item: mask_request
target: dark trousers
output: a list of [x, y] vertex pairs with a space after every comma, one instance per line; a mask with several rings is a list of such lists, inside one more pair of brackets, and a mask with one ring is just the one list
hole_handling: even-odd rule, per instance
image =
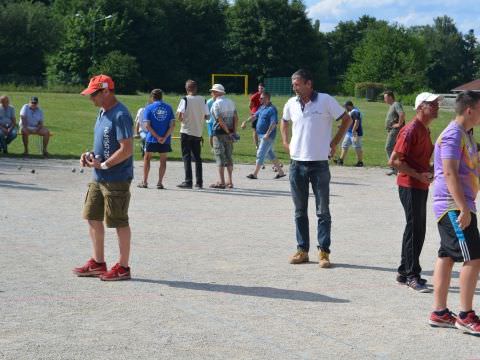
[[185, 182], [192, 185], [192, 155], [195, 162], [195, 166], [196, 184], [203, 185], [202, 167], [201, 150], [201, 142], [202, 138], [193, 136], [187, 134], [181, 133], [181, 141], [182, 157], [184, 162], [185, 176]]
[[403, 236], [401, 259], [401, 263], [398, 269], [398, 273], [410, 279], [415, 278], [419, 278], [422, 270], [419, 262], [419, 258], [423, 247], [426, 230], [426, 206], [428, 195], [428, 190], [424, 190], [412, 188], [399, 187], [399, 197], [405, 212], [406, 224]]

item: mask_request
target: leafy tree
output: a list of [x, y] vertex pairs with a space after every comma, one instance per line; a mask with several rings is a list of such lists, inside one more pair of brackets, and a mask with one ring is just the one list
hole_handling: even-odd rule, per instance
[[100, 63], [95, 64], [89, 71], [91, 76], [97, 74], [104, 74], [108, 75], [114, 79], [116, 92], [126, 94], [134, 94], [139, 87], [140, 74], [138, 70], [138, 65], [135, 58], [127, 54], [123, 54], [119, 51], [112, 51], [105, 56]]
[[58, 43], [59, 35], [59, 27], [50, 14], [47, 7], [40, 3], [33, 3], [26, 1], [20, 2], [12, 2], [0, 7], [0, 74], [11, 74], [31, 76], [41, 76], [45, 69], [46, 55], [53, 50]]
[[470, 81], [480, 77], [480, 47], [473, 30], [469, 30], [469, 32], [464, 35], [464, 49], [465, 53], [464, 68], [464, 76], [466, 81]]
[[354, 51], [360, 44], [362, 40], [368, 31], [378, 25], [386, 26], [386, 22], [377, 20], [373, 17], [364, 15], [355, 22], [353, 21], [339, 22], [335, 29], [326, 35], [328, 44], [329, 60], [329, 73], [332, 84], [337, 90], [341, 90], [341, 86], [344, 80], [345, 74], [348, 67], [353, 61], [353, 55]]
[[374, 82], [385, 83], [390, 87], [401, 93], [410, 93], [420, 88], [424, 87], [425, 82], [424, 73], [425, 63], [422, 48], [422, 44], [419, 39], [408, 32], [402, 27], [383, 24], [374, 29], [370, 29], [353, 55], [354, 61], [347, 70], [347, 74], [345, 80], [345, 89], [349, 94], [353, 94], [354, 84], [360, 82]]
[[425, 48], [427, 61], [426, 71], [426, 82], [427, 86], [438, 92], [448, 92], [453, 88], [469, 80], [465, 70], [465, 44], [462, 35], [457, 29], [453, 20], [447, 16], [434, 18], [434, 26], [425, 26], [420, 34], [423, 39]]
[[311, 69], [316, 76], [316, 84], [320, 87], [325, 87], [328, 81], [328, 62], [324, 37], [306, 16], [306, 9], [301, 1], [275, 0], [237, 0], [227, 11], [228, 25], [226, 49], [230, 60], [228, 70], [238, 72], [246, 72], [258, 80], [268, 76], [289, 76], [298, 68], [303, 67]]
[[112, 18], [106, 19], [106, 15], [100, 12], [96, 9], [89, 9], [86, 13], [78, 12], [73, 15], [65, 17], [64, 24], [64, 33], [61, 46], [49, 59], [49, 64], [47, 70], [47, 74], [49, 83], [79, 84], [88, 81], [89, 68], [102, 60], [109, 52], [119, 48], [123, 37], [126, 31], [127, 21], [116, 14]]

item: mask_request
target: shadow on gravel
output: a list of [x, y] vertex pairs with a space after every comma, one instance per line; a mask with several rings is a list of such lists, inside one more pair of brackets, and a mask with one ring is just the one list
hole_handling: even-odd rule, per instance
[[269, 287], [257, 287], [233, 285], [226, 285], [210, 283], [200, 283], [181, 281], [158, 280], [138, 278], [134, 278], [132, 281], [165, 285], [176, 288], [226, 293], [237, 295], [261, 297], [276, 299], [294, 300], [298, 301], [319, 302], [344, 303], [349, 303], [350, 300], [333, 298], [328, 296], [310, 292], [275, 288]]
[[[209, 194], [229, 195], [234, 196], [259, 197], [275, 197], [280, 196], [287, 197], [291, 197], [291, 191], [273, 190], [254, 189], [246, 188], [236, 188], [229, 190], [204, 188], [204, 189], [200, 191], [198, 190], [194, 190], [195, 192]], [[341, 195], [330, 194], [331, 197], [336, 197]], [[308, 195], [313, 198], [315, 196], [311, 193]], [[179, 191], [185, 191], [184, 189]]]
[[334, 181], [329, 182], [332, 184], [338, 185], [342, 185], [359, 186], [369, 186], [371, 185], [358, 183], [350, 182], [344, 182]]
[[[371, 270], [378, 271], [391, 272], [395, 273], [397, 272], [397, 268], [392, 268], [380, 267], [364, 265], [347, 264], [341, 263], [334, 263], [331, 267], [340, 268], [352, 269], [363, 270]], [[429, 271], [422, 271], [422, 275], [429, 276], [433, 276], [433, 271], [431, 270], [427, 270]], [[459, 276], [459, 272], [457, 271], [452, 271], [452, 278], [458, 278]]]
[[42, 191], [58, 191], [56, 190], [49, 189], [47, 188], [39, 187], [34, 184], [28, 183], [23, 183], [14, 181], [0, 180], [0, 187], [8, 188], [12, 188], [17, 190], [21, 190]]

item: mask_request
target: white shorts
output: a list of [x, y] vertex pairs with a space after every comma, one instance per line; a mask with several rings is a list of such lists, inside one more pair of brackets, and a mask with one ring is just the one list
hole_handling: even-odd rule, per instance
[[344, 138], [343, 142], [342, 143], [342, 147], [343, 149], [347, 149], [351, 146], [355, 149], [361, 149], [362, 147], [362, 136], [354, 136], [351, 134], [347, 133]]

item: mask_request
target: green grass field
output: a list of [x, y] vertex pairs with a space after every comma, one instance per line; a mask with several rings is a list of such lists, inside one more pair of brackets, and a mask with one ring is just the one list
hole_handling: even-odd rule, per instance
[[[45, 117], [45, 125], [54, 133], [49, 146], [49, 151], [52, 157], [63, 158], [76, 158], [83, 152], [92, 147], [93, 135], [93, 128], [97, 111], [88, 98], [73, 94], [49, 93], [7, 92], [12, 104], [15, 108], [18, 122], [19, 117], [18, 113], [23, 104], [27, 103], [30, 97], [34, 95], [39, 97], [39, 105], [43, 109]], [[362, 111], [364, 118], [364, 161], [367, 166], [386, 166], [386, 158], [384, 147], [386, 133], [384, 127], [384, 120], [388, 105], [378, 102], [367, 102], [363, 100], [353, 99], [354, 104]], [[252, 139], [251, 130], [248, 126], [245, 130], [239, 130], [242, 139], [235, 144], [234, 153], [235, 163], [255, 163], [255, 150]], [[148, 99], [147, 94], [117, 97], [128, 107], [133, 117], [139, 107], [144, 106]], [[442, 130], [453, 117], [453, 113], [441, 110], [439, 117], [432, 125], [432, 139], [436, 139]], [[249, 116], [248, 105], [248, 97], [241, 95], [231, 95], [236, 104], [241, 122]], [[24, 152], [20, 136], [9, 146], [9, 156], [20, 156]], [[277, 154], [282, 161], [288, 161], [288, 155], [284, 152], [278, 132], [276, 146]], [[181, 159], [179, 140], [173, 140], [172, 145], [174, 151], [170, 155], [170, 159]], [[163, 99], [171, 105], [175, 111], [181, 96], [177, 95], [168, 95]], [[273, 97], [272, 101], [279, 111], [279, 116], [288, 97]], [[205, 160], [214, 160], [209, 145], [207, 140], [201, 152]], [[346, 160], [346, 165], [353, 165], [356, 161], [354, 153], [352, 149]], [[414, 116], [413, 108], [405, 106], [408, 121]], [[29, 151], [33, 157], [39, 152], [31, 142]], [[137, 144], [135, 150], [135, 158], [140, 160], [140, 150]], [[337, 100], [342, 104], [347, 99], [339, 96]], [[180, 126], [177, 122], [175, 135], [178, 136]], [[208, 140], [206, 126], [204, 132], [204, 138]], [[0, 94], [4, 93], [0, 88]]]

